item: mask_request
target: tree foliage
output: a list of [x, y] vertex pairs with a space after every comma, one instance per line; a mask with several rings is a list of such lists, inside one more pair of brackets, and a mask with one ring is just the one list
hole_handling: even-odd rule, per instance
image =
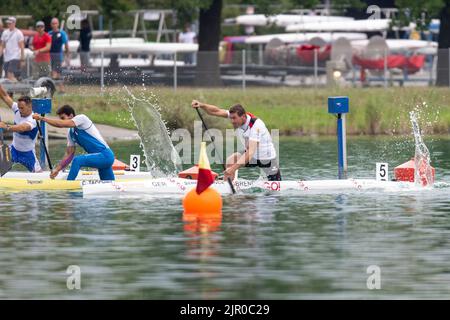
[[135, 3], [129, 1], [123, 0], [113, 0], [115, 1], [107, 0], [98, 0], [100, 7], [100, 13], [104, 15], [105, 16], [107, 20], [111, 18], [115, 18], [119, 17], [121, 12], [125, 12], [132, 9], [136, 8], [136, 7]]
[[421, 0], [396, 0], [395, 2], [399, 9], [398, 19], [396, 24], [400, 26], [404, 26], [409, 24], [411, 22], [416, 23], [419, 30], [423, 30], [427, 29], [430, 22], [432, 18], [437, 18], [440, 12], [445, 4], [445, 0], [429, 0], [425, 1]]

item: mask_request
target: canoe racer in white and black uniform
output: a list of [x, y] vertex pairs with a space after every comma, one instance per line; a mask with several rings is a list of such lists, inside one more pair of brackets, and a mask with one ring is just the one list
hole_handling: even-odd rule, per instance
[[242, 154], [238, 152], [234, 153], [227, 158], [226, 167], [227, 168], [224, 172], [224, 180], [229, 178], [234, 179], [237, 170], [242, 167], [259, 167], [264, 171], [269, 181], [281, 181], [281, 176], [278, 158], [270, 133], [263, 121], [247, 111], [239, 104], [234, 105], [228, 110], [222, 109], [216, 106], [192, 100], [192, 108], [200, 108], [206, 111], [209, 115], [231, 119], [230, 120], [233, 126], [236, 130], [236, 134], [241, 140], [245, 146], [245, 150]]

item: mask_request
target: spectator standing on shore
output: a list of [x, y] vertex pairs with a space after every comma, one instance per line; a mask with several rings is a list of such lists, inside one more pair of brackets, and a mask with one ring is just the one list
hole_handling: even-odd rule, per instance
[[[183, 32], [180, 33], [178, 38], [178, 42], [181, 43], [191, 44], [196, 43], [197, 36], [195, 32], [193, 32], [190, 25], [186, 24]], [[184, 56], [184, 60], [185, 64], [193, 64], [194, 62], [194, 53], [186, 53]]]
[[16, 17], [9, 17], [6, 22], [8, 29], [4, 30], [1, 37], [0, 46], [0, 56], [4, 56], [4, 63], [3, 68], [5, 72], [6, 78], [14, 82], [17, 82], [17, 78], [20, 74], [21, 69], [24, 65], [24, 38], [23, 34], [20, 30], [16, 28]]
[[[3, 68], [3, 55], [0, 55], [0, 78], [2, 78]], [[1, 18], [0, 19], [0, 40], [2, 35], [2, 34], [4, 30], [3, 27], [3, 22]], [[1, 43], [1, 39], [0, 41]]]
[[24, 47], [28, 49], [31, 49], [32, 42], [34, 37], [34, 29], [32, 24], [30, 25], [29, 25], [24, 35]]
[[84, 72], [90, 65], [89, 61], [90, 59], [90, 43], [92, 38], [92, 34], [91, 29], [89, 23], [87, 19], [85, 19], [81, 21], [81, 28], [79, 38], [79, 46], [78, 50], [80, 54], [80, 60], [81, 70]]
[[34, 56], [33, 73], [33, 78], [37, 79], [37, 78], [46, 76], [47, 78], [50, 74], [50, 50], [52, 42], [52, 38], [50, 36], [45, 30], [45, 25], [43, 21], [38, 21], [36, 24], [36, 29], [37, 33], [33, 38], [32, 46], [35, 57]]
[[[69, 52], [68, 37], [65, 31], [59, 28], [59, 21], [56, 17], [51, 20], [51, 30], [48, 34], [50, 35], [52, 40], [51, 44], [50, 53], [52, 74], [52, 78], [55, 80], [61, 79], [62, 68], [62, 64], [65, 56], [66, 63], [69, 64]], [[59, 91], [62, 95], [64, 92], [64, 87], [62, 81], [60, 81], [58, 87], [59, 85]]]

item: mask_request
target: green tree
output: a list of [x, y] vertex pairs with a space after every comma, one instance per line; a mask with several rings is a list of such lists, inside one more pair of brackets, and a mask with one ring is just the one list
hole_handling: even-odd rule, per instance
[[[41, 0], [37, 1], [29, 0], [2, 0], [0, 3], [0, 12], [3, 14], [32, 14], [33, 20], [44, 20], [48, 26], [52, 17], [57, 17], [61, 19], [67, 18], [68, 14], [67, 10], [69, 6], [74, 5], [79, 6], [81, 10], [91, 9], [90, 10], [96, 9], [101, 5], [100, 0]], [[114, 0], [109, 2], [115, 2]], [[20, 19], [18, 23], [21, 23]]]
[[450, 0], [429, 0], [425, 1], [415, 0], [396, 0], [396, 4], [401, 10], [400, 20], [403, 22], [416, 22], [420, 28], [425, 29], [428, 25], [432, 17], [439, 17], [440, 21], [440, 27], [438, 43], [437, 82], [435, 83], [439, 86], [448, 86], [450, 83], [449, 71], [450, 65], [449, 61], [450, 39]]
[[124, 0], [98, 0], [99, 4], [100, 12], [104, 17], [109, 29], [110, 33], [110, 37], [112, 37], [113, 21], [119, 18], [122, 13], [128, 11], [134, 7], [134, 3]]
[[26, 7], [28, 12], [31, 12], [35, 20], [39, 20], [44, 19], [50, 17], [56, 17], [61, 18], [63, 13], [64, 13], [69, 5], [73, 4], [73, 1], [63, 0], [44, 0], [40, 1], [26, 1], [27, 3]]
[[180, 20], [179, 25], [194, 19], [198, 17], [199, 23], [198, 39], [199, 51], [197, 55], [197, 60], [196, 85], [217, 86], [221, 84], [219, 65], [218, 49], [221, 35], [221, 17], [223, 0], [170, 0], [171, 7], [177, 9]]

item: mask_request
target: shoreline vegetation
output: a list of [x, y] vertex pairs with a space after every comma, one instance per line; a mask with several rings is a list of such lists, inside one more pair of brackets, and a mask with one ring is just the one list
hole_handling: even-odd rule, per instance
[[[176, 92], [172, 88], [156, 87], [143, 87], [138, 86], [127, 88], [137, 97], [144, 97], [158, 109], [169, 130], [185, 128], [192, 132], [194, 120], [199, 120], [197, 115], [190, 106], [191, 101], [195, 99], [225, 108], [240, 102], [247, 110], [263, 120], [269, 129], [279, 129], [282, 136], [336, 135], [336, 122], [334, 116], [327, 113], [327, 97], [332, 96], [349, 96], [350, 112], [347, 117], [347, 135], [399, 135], [412, 133], [409, 117], [409, 111], [419, 112], [422, 131], [426, 134], [447, 134], [450, 130], [450, 90], [446, 88], [413, 87], [381, 88], [280, 88], [248, 88], [244, 91], [240, 88], [178, 88]], [[53, 113], [60, 105], [69, 104], [74, 106], [78, 113], [85, 113], [95, 122], [135, 130], [126, 101], [128, 95], [122, 87], [108, 87], [101, 94], [100, 87], [88, 86], [68, 86], [66, 95], [55, 95]], [[230, 124], [222, 118], [204, 117], [210, 128], [224, 129], [231, 128]]]

